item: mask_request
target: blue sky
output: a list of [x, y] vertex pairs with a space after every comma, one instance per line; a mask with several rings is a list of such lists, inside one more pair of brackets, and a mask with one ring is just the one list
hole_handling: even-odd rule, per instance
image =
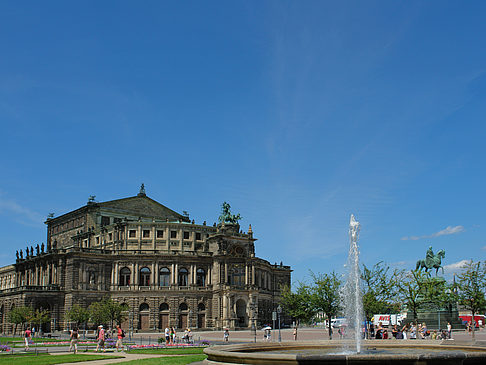
[[6, 2], [0, 2], [0, 124], [3, 137], [0, 146], [0, 265], [13, 263], [16, 249], [45, 241], [44, 219], [50, 211], [60, 214], [84, 205], [92, 193], [100, 201], [135, 195], [143, 181], [149, 196], [177, 211], [187, 210], [196, 221], [216, 222], [222, 201], [228, 201], [241, 216], [244, 231], [252, 223], [258, 256], [293, 266], [293, 280], [304, 280], [310, 272], [342, 271], [348, 248], [347, 226], [352, 212], [361, 223], [361, 261], [370, 266], [382, 260], [395, 267], [411, 269], [428, 248], [445, 249], [449, 274], [461, 260], [486, 258], [485, 223], [486, 49], [483, 45], [486, 34], [486, 3], [481, 1], [318, 1], [98, 2]]

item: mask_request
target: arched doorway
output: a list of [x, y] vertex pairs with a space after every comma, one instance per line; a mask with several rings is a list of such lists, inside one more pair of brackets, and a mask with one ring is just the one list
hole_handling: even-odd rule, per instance
[[242, 327], [246, 327], [248, 326], [248, 322], [247, 309], [246, 302], [242, 299], [238, 299], [236, 302], [236, 315], [238, 318], [237, 326]]
[[162, 303], [159, 308], [159, 324], [158, 328], [164, 330], [164, 329], [169, 327], [169, 307], [167, 303]]
[[205, 311], [206, 309], [204, 303], [199, 303], [198, 306], [197, 324], [197, 328], [206, 328], [205, 317]]
[[139, 330], [148, 330], [149, 328], [149, 305], [146, 303], [142, 303], [139, 308], [139, 327], [138, 325]]
[[40, 329], [39, 327], [39, 323], [32, 324], [33, 327], [35, 327], [37, 333], [38, 332], [44, 333], [51, 332], [51, 307], [49, 303], [45, 302], [40, 302], [35, 304], [34, 309], [36, 311], [47, 311], [47, 315], [45, 316], [45, 320], [44, 322], [40, 324]]
[[179, 319], [178, 328], [185, 329], [183, 328], [187, 328], [188, 318], [188, 307], [186, 303], [181, 303], [179, 307]]

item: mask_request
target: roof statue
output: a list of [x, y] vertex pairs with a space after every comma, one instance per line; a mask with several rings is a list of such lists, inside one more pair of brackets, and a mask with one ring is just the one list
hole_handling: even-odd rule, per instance
[[144, 183], [142, 183], [140, 189], [138, 196], [139, 195], [146, 195], [146, 193]]
[[437, 254], [433, 254], [432, 246], [429, 246], [428, 250], [427, 248], [426, 256], [425, 260], [418, 260], [416, 266], [416, 270], [426, 269], [425, 270], [425, 272], [428, 273], [428, 271], [434, 268], [436, 269], [436, 276], [437, 276], [439, 268], [442, 268], [442, 272], [444, 275], [444, 270], [442, 266], [441, 265], [441, 259], [445, 257], [445, 250], [442, 249], [437, 252]]
[[225, 202], [223, 202], [222, 207], [222, 212], [220, 216], [219, 217], [219, 222], [222, 223], [229, 223], [238, 224], [238, 221], [242, 219], [240, 215], [240, 214], [235, 215], [231, 214], [231, 207], [229, 203]]

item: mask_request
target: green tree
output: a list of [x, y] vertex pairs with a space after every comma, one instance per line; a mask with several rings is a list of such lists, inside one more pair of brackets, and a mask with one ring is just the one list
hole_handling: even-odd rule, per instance
[[109, 318], [111, 324], [111, 328], [113, 328], [113, 324], [115, 323], [120, 324], [127, 318], [128, 305], [124, 303], [120, 303], [112, 300], [113, 299], [107, 299], [104, 304], [104, 306], [108, 314], [108, 318]]
[[311, 273], [314, 285], [310, 288], [310, 294], [311, 304], [315, 312], [323, 312], [328, 319], [329, 325], [329, 338], [332, 339], [332, 332], [331, 319], [337, 315], [342, 309], [340, 290], [341, 288], [342, 282], [338, 277], [334, 270], [331, 274], [317, 274]]
[[400, 280], [398, 281], [398, 285], [400, 289], [399, 296], [408, 309], [413, 313], [413, 320], [416, 321], [417, 317], [417, 313], [423, 302], [422, 299], [422, 291], [421, 284], [426, 274], [420, 271], [416, 270], [412, 270], [412, 271], [404, 273], [400, 276]]
[[14, 331], [14, 335], [16, 332], [18, 324], [19, 325], [21, 325], [21, 330], [24, 330], [23, 329], [27, 323], [31, 321], [34, 312], [32, 307], [24, 306], [20, 306], [22, 307], [14, 307], [9, 313], [9, 318], [10, 322], [15, 324]]
[[42, 327], [42, 324], [46, 323], [50, 321], [50, 317], [49, 312], [48, 310], [41, 309], [37, 309], [32, 313], [31, 322], [35, 324], [40, 333], [40, 331]]
[[370, 320], [374, 314], [383, 313], [389, 313], [398, 312], [400, 309], [398, 298], [398, 279], [401, 275], [401, 271], [397, 269], [390, 271], [390, 267], [381, 262], [379, 262], [369, 269], [365, 264], [363, 267], [361, 277], [363, 285], [363, 303], [364, 313], [367, 320]]
[[110, 320], [105, 309], [103, 304], [103, 300], [95, 302], [94, 302], [90, 304], [88, 308], [89, 310], [91, 322], [95, 323], [97, 325], [102, 324], [106, 325]]
[[472, 260], [464, 265], [462, 273], [457, 275], [458, 279], [456, 284], [459, 303], [471, 312], [472, 316], [472, 337], [475, 338], [475, 334], [474, 315], [478, 313], [486, 311], [486, 300], [485, 296], [486, 284], [486, 263], [476, 262], [472, 261]]
[[81, 324], [83, 324], [86, 329], [86, 325], [90, 318], [90, 313], [89, 309], [85, 308], [84, 308], [78, 304], [74, 304], [66, 313], [67, 319], [70, 321], [75, 322], [77, 327]]
[[286, 286], [282, 289], [281, 296], [281, 304], [284, 311], [289, 315], [295, 319], [297, 324], [302, 323], [308, 323], [313, 318], [315, 311], [312, 305], [311, 301], [311, 297], [310, 288], [303, 283], [299, 282], [299, 284], [294, 293], [290, 287]]
[[92, 321], [97, 324], [102, 324], [106, 325], [110, 324], [112, 328], [114, 323], [115, 322], [120, 323], [127, 318], [127, 313], [128, 307], [126, 304], [122, 304], [112, 300], [112, 299], [107, 297], [97, 302], [93, 302], [89, 307], [90, 317]]

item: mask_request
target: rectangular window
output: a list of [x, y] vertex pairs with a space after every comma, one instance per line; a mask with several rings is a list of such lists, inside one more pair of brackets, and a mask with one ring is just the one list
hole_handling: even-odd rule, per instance
[[196, 232], [196, 240], [200, 241], [201, 239], [201, 233], [200, 232]]
[[105, 226], [110, 224], [110, 217], [102, 216], [101, 219], [101, 226]]
[[171, 238], [177, 238], [177, 231], [171, 231]]
[[157, 238], [163, 238], [164, 236], [164, 231], [162, 230], [157, 230]]
[[109, 236], [109, 241], [112, 241], [113, 235], [112, 233], [109, 233], [108, 238]]
[[149, 238], [150, 236], [150, 230], [143, 230], [143, 238]]
[[135, 238], [136, 236], [136, 230], [129, 230], [129, 238]]
[[184, 239], [189, 239], [190, 233], [188, 232], [183, 232], [183, 235]]
[[100, 238], [98, 237], [96, 237], [96, 244], [99, 244], [100, 242]]

